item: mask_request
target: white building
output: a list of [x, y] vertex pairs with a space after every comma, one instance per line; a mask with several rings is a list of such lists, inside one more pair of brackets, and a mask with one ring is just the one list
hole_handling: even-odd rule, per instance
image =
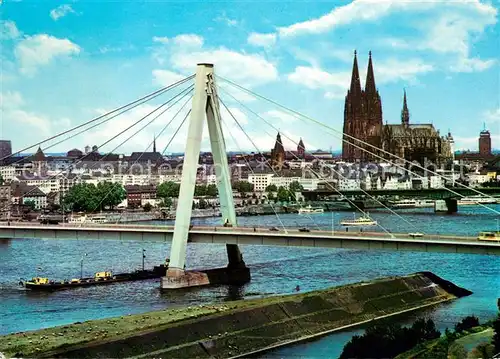
[[0, 174], [3, 179], [8, 182], [13, 180], [16, 174], [16, 170], [14, 166], [1, 166], [0, 169]]
[[318, 186], [319, 179], [315, 178], [287, 177], [275, 176], [275, 174], [265, 173], [267, 174], [248, 174], [248, 182], [254, 184], [254, 192], [265, 192], [266, 188], [270, 185], [274, 185], [279, 188], [279, 187], [283, 187], [288, 188], [292, 182], [297, 182], [306, 190], [316, 190]]

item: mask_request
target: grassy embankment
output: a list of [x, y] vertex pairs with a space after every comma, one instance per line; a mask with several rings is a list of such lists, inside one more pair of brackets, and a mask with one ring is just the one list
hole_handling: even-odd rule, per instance
[[434, 284], [436, 280], [421, 272], [409, 276], [383, 279], [301, 294], [265, 298], [159, 311], [108, 319], [97, 320], [23, 333], [12, 334], [0, 337], [0, 351], [8, 356], [25, 357], [135, 357], [152, 356], [198, 358], [218, 357], [233, 357], [286, 344], [324, 334], [345, 327], [455, 299], [455, 295]]
[[483, 355], [476, 356], [471, 352], [474, 350], [468, 350], [464, 348], [471, 346], [476, 347], [478, 342], [489, 343], [493, 336], [493, 329], [489, 324], [485, 324], [473, 328], [467, 331], [461, 333], [457, 333], [451, 338], [445, 335], [444, 335], [437, 339], [423, 343], [408, 351], [397, 356], [395, 359], [429, 359], [468, 358], [482, 358]]

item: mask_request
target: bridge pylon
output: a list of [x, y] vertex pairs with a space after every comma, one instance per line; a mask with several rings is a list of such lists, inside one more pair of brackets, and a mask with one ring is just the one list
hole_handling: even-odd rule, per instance
[[[236, 244], [226, 244], [229, 264], [225, 271], [219, 270], [215, 276], [209, 271], [196, 272], [184, 270], [185, 266], [187, 244], [191, 219], [193, 202], [204, 123], [206, 118], [215, 169], [222, 219], [225, 225], [232, 226], [237, 226], [231, 183], [231, 173], [228, 165], [225, 142], [223, 136], [218, 95], [215, 81], [213, 64], [202, 63], [197, 65], [192, 103], [182, 173], [180, 190], [177, 208], [171, 249], [169, 266], [166, 277], [162, 278], [161, 289], [172, 289], [210, 284], [214, 282], [220, 283], [222, 278], [228, 279], [245, 277], [249, 281], [249, 271], [244, 262], [240, 250]], [[232, 271], [241, 273], [228, 273]]]

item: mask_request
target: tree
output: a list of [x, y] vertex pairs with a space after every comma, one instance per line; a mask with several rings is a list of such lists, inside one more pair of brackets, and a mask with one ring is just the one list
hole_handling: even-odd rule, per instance
[[269, 193], [270, 192], [277, 192], [278, 189], [276, 185], [275, 184], [271, 184], [267, 186], [266, 185], [265, 191]]
[[283, 202], [288, 202], [290, 199], [290, 193], [285, 187], [281, 186], [278, 189], [277, 193], [277, 197], [278, 201]]
[[206, 195], [210, 197], [217, 197], [218, 193], [218, 190], [216, 185], [214, 184], [208, 184], [206, 188]]
[[198, 208], [201, 209], [206, 209], [207, 207], [207, 201], [203, 199], [200, 199], [198, 203]]
[[167, 181], [160, 184], [157, 188], [157, 196], [161, 198], [165, 198], [170, 197], [176, 198], [179, 196], [180, 184], [171, 181]]
[[107, 207], [111, 208], [111, 209], [121, 203], [126, 197], [126, 192], [122, 185], [118, 183], [106, 182], [98, 183], [96, 190], [96, 195], [98, 199], [98, 208], [90, 208], [91, 211], [93, 211]]
[[78, 212], [81, 211], [92, 211], [96, 210], [99, 206], [99, 201], [96, 195], [97, 192], [95, 184], [92, 184], [83, 183], [72, 186], [62, 201], [69, 210]]
[[205, 196], [207, 193], [207, 187], [204, 185], [196, 185], [194, 191], [194, 195], [197, 196]]
[[303, 191], [304, 188], [303, 187], [298, 181], [294, 181], [289, 184], [289, 190], [294, 193]]
[[493, 323], [494, 334], [492, 342], [493, 346], [494, 345], [496, 354], [497, 353], [500, 352], [500, 314], [498, 314], [497, 318]]
[[165, 197], [161, 203], [161, 207], [163, 207], [170, 208], [173, 204], [173, 202], [171, 198], [169, 197], [166, 198]]
[[233, 189], [237, 190], [239, 192], [243, 195], [246, 193], [251, 192], [253, 192], [254, 186], [253, 184], [246, 181], [238, 181], [233, 184]]
[[459, 333], [467, 330], [471, 329], [480, 325], [479, 320], [477, 317], [473, 316], [468, 316], [464, 318], [459, 322], [455, 324], [455, 331]]
[[150, 212], [152, 209], [152, 205], [148, 202], [143, 206], [143, 210], [146, 212]]
[[28, 206], [31, 210], [35, 210], [36, 206], [35, 201], [31, 200], [26, 200], [25, 202], [24, 200], [24, 205]]

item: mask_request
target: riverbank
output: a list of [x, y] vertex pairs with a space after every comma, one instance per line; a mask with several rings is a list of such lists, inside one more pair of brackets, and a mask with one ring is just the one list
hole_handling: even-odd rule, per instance
[[[123, 357], [149, 355], [181, 358], [204, 357], [238, 357], [305, 340], [378, 319], [424, 308], [452, 300], [468, 292], [425, 272], [405, 276], [387, 278], [301, 294], [235, 301], [214, 305], [203, 305], [178, 309], [172, 309], [109, 319], [97, 320], [29, 332], [12, 334], [0, 337], [0, 349], [6, 356], [25, 357]], [[447, 285], [445, 290], [440, 284]]]

